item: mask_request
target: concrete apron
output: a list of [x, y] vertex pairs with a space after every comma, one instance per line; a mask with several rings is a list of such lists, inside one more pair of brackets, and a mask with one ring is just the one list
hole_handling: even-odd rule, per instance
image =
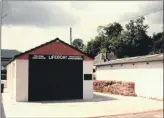
[[135, 97], [131, 97], [114, 95], [109, 95], [105, 94], [97, 93], [94, 94], [94, 99], [91, 101], [81, 101], [83, 100], [75, 101], [63, 101], [43, 102], [19, 102], [19, 103], [11, 101], [11, 100], [8, 95], [8, 93], [4, 93], [3, 96], [3, 104], [6, 117], [57, 117], [94, 117], [98, 116], [115, 115], [121, 114], [134, 113], [150, 111], [163, 109], [163, 102], [161, 101], [152, 100], [144, 98]]

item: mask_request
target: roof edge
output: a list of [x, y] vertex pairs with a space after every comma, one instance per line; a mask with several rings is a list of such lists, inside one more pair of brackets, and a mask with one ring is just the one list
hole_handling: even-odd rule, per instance
[[111, 65], [124, 64], [137, 63], [148, 62], [152, 62], [156, 61], [154, 62], [159, 61], [164, 61], [163, 59], [155, 59], [153, 60], [147, 60], [135, 61], [131, 61], [119, 62], [115, 62], [111, 63], [113, 62], [109, 63], [104, 63], [106, 62], [99, 64], [101, 63], [95, 64], [93, 65], [96, 66], [104, 66]]
[[58, 37], [54, 39], [45, 43], [35, 47], [24, 52], [14, 56], [14, 58], [5, 66], [7, 66], [13, 61], [17, 58], [27, 53], [37, 49], [41, 47], [49, 44], [56, 41], [57, 40], [58, 40], [62, 43], [70, 47], [70, 48], [74, 48], [72, 49], [76, 50], [81, 53], [87, 56], [92, 59], [93, 59], [95, 58], [89, 55], [90, 54], [85, 53], [80, 50], [79, 50], [71, 45], [70, 45], [67, 43], [61, 40], [60, 40]]

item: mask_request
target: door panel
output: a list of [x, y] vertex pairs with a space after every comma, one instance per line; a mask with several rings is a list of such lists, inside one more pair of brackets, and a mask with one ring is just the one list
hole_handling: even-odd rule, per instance
[[83, 97], [83, 60], [37, 60], [29, 59], [29, 101], [49, 100], [55, 100], [74, 99], [82, 99]]

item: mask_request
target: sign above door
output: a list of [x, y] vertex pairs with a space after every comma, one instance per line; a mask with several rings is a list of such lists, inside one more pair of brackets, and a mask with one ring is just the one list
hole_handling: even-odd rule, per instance
[[42, 55], [38, 54], [40, 55], [29, 55], [29, 59], [32, 60], [30, 59], [35, 60], [83, 60], [83, 56], [79, 56], [69, 55]]

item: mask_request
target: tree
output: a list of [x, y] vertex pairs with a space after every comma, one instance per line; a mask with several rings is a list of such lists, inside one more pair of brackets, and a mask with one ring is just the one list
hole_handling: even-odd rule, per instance
[[148, 36], [147, 33], [147, 29], [149, 28], [148, 24], [145, 24], [144, 22], [145, 18], [143, 17], [141, 17], [135, 20], [131, 20], [125, 25], [125, 29], [122, 28], [121, 24], [117, 23], [118, 22], [110, 23], [105, 26], [99, 26], [97, 29], [98, 34], [95, 38], [88, 42], [87, 47], [87, 52], [94, 56], [96, 56], [99, 52], [106, 53], [104, 52], [110, 53], [114, 53], [117, 58], [131, 57], [136, 56], [140, 56], [150, 54], [150, 52], [159, 53], [163, 52], [164, 46], [164, 34], [163, 32], [161, 33], [154, 34], [153, 37]]
[[112, 23], [111, 23], [106, 26], [99, 26], [97, 29], [99, 35], [103, 35], [111, 38], [114, 36], [118, 36], [123, 30], [123, 27], [121, 26], [122, 25], [116, 22]]
[[82, 39], [77, 38], [76, 40], [75, 38], [72, 44], [73, 44], [73, 47], [77, 48], [77, 49], [82, 51], [84, 46], [83, 41]]
[[153, 53], [163, 53], [164, 49], [164, 32], [160, 32], [156, 34], [153, 34], [152, 41], [153, 41], [152, 52]]
[[101, 43], [100, 39], [95, 37], [95, 39], [90, 39], [92, 40], [88, 42], [87, 45], [87, 53], [94, 57], [97, 55], [100, 50]]
[[141, 17], [136, 20], [132, 20], [127, 24], [125, 26], [126, 29], [125, 32], [124, 31], [127, 40], [126, 47], [126, 55], [131, 56], [129, 57], [143, 55], [149, 54], [149, 53], [151, 49], [152, 40], [151, 39], [146, 33], [147, 33], [147, 29], [150, 27], [146, 24], [144, 24], [145, 17]]
[[88, 46], [84, 45], [82, 51], [82, 52], [87, 53], [87, 47]]
[[[103, 37], [104, 40], [103, 41], [101, 44], [100, 52], [105, 53], [108, 55], [108, 53], [110, 53], [114, 51], [112, 48], [114, 45], [113, 46], [114, 42], [117, 42], [117, 38], [115, 37], [118, 37], [121, 33], [123, 31], [123, 27], [121, 26], [122, 25], [116, 22], [113, 23], [109, 23], [108, 25], [104, 26], [99, 26], [97, 29], [97, 33], [98, 31], [99, 36]], [[113, 40], [114, 39], [116, 40]]]
[[109, 45], [110, 43], [109, 47], [110, 53], [113, 52], [117, 58], [123, 58], [128, 54], [126, 53], [127, 49], [126, 51], [127, 45], [127, 41], [126, 37], [124, 33], [120, 34], [119, 36], [115, 37], [113, 37], [113, 38], [109, 40]]
[[106, 49], [105, 50], [106, 41], [106, 37], [103, 36], [103, 35], [99, 35], [97, 36], [93, 39], [87, 43], [87, 53], [88, 53], [94, 57], [97, 56], [98, 53], [101, 52], [103, 53], [107, 51], [105, 51]]
[[121, 25], [118, 23], [114, 22], [114, 23], [111, 24], [111, 23], [106, 26], [100, 26], [97, 28], [98, 36], [95, 37], [95, 38], [88, 42], [87, 47], [87, 53], [88, 53], [95, 57], [99, 52], [104, 53], [106, 53], [108, 48], [106, 48], [110, 46], [106, 44], [110, 44], [109, 41], [110, 40], [114, 37], [116, 37], [121, 33], [123, 29]]
[[[121, 58], [125, 57], [129, 57], [143, 55], [149, 54], [150, 51], [152, 47], [152, 41], [150, 37], [146, 34], [149, 27], [146, 23], [145, 25], [144, 22], [145, 18], [143, 17], [142, 17], [135, 20], [130, 20], [130, 22], [129, 23], [125, 25], [125, 30], [124, 30], [120, 28], [117, 28], [121, 30], [111, 31], [111, 36], [108, 35], [108, 48], [110, 51], [108, 52], [112, 52], [111, 51], [115, 53], [116, 57]], [[116, 35], [113, 35], [112, 32], [116, 32]], [[120, 32], [117, 33], [117, 31], [118, 31]]]

